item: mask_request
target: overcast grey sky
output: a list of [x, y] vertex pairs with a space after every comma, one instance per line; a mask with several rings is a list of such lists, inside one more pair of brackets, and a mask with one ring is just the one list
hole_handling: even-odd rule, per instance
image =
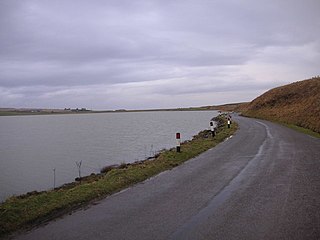
[[138, 109], [200, 106], [245, 101], [250, 101], [262, 93], [271, 88], [320, 74], [320, 0], [314, 0], [119, 0], [0, 0], [0, 107], [35, 107], [46, 108], [85, 107], [91, 109]]

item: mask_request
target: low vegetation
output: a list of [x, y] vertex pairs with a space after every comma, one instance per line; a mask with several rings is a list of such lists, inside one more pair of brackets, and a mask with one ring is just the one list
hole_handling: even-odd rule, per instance
[[243, 102], [241, 103], [234, 103], [221, 105], [215, 106], [213, 107], [217, 110], [228, 112], [234, 112], [232, 111], [238, 112], [249, 104], [248, 102]]
[[146, 112], [169, 111], [208, 111], [217, 110], [224, 111], [228, 112], [237, 111], [248, 103], [230, 103], [232, 104], [216, 105], [211, 106], [191, 107], [183, 108], [161, 109], [135, 110], [117, 109], [119, 110], [102, 110], [96, 111], [92, 110], [88, 110], [84, 108], [80, 108], [72, 109], [68, 108], [62, 109], [29, 109], [25, 108], [20, 109], [10, 108], [0, 108], [0, 116], [12, 116], [35, 115], [41, 115], [64, 114], [71, 114], [94, 113], [115, 113], [138, 112]]
[[15, 231], [35, 225], [39, 223], [44, 222], [83, 206], [87, 205], [91, 202], [105, 197], [120, 190], [147, 179], [163, 171], [171, 169], [213, 147], [224, 140], [235, 132], [237, 128], [237, 123], [232, 123], [231, 128], [227, 128], [225, 119], [221, 117], [219, 121], [224, 123], [218, 126], [217, 133], [213, 139], [211, 132], [207, 130], [201, 132], [190, 141], [184, 142], [181, 146], [181, 152], [178, 153], [173, 149], [161, 152], [155, 158], [130, 164], [122, 164], [116, 168], [106, 168], [106, 173], [98, 174], [93, 174], [90, 176], [82, 178], [82, 181], [75, 182], [50, 191], [29, 193], [21, 196], [15, 196], [8, 199], [0, 205], [0, 237]]
[[308, 129], [316, 133], [313, 135], [319, 135], [320, 131], [320, 77], [314, 77], [314, 78], [302, 81], [300, 81], [287, 85], [272, 89], [255, 99], [249, 104], [242, 108], [242, 114], [246, 116], [265, 119], [267, 120], [279, 122], [289, 126], [301, 129]]

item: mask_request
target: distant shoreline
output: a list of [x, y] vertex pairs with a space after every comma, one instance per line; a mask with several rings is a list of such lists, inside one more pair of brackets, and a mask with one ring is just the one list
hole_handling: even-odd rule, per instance
[[123, 113], [144, 112], [150, 112], [171, 111], [213, 111], [217, 109], [158, 109], [156, 110], [130, 110], [120, 111], [116, 110], [98, 111], [64, 111], [41, 111], [37, 112], [31, 111], [24, 111], [20, 110], [16, 111], [1, 111], [0, 109], [0, 116], [31, 116], [52, 115], [59, 115], [80, 114], [89, 114], [110, 113]]
[[186, 108], [158, 109], [132, 110], [121, 109], [115, 110], [90, 110], [83, 108], [69, 109], [71, 108], [65, 109], [48, 109], [26, 108], [0, 108], [0, 116], [14, 116], [37, 115], [46, 115], [69, 114], [76, 114], [99, 113], [114, 113], [137, 112], [147, 112], [170, 111], [234, 111], [240, 106], [247, 103], [232, 103], [228, 104], [213, 106], [191, 107]]

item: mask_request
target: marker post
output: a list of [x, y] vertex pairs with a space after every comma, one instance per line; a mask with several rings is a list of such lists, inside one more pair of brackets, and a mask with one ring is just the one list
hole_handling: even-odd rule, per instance
[[215, 129], [213, 125], [213, 123], [211, 120], [210, 124], [210, 128], [212, 135], [212, 137], [215, 137]]
[[178, 153], [181, 152], [181, 144], [180, 133], [176, 133], [176, 150]]

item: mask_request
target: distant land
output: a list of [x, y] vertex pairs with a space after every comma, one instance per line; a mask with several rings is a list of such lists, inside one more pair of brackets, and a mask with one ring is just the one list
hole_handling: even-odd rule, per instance
[[62, 114], [72, 114], [95, 113], [110, 113], [115, 112], [113, 113], [124, 112], [141, 112], [164, 111], [205, 111], [212, 110], [229, 111], [233, 111], [238, 108], [242, 106], [249, 104], [247, 103], [232, 103], [230, 104], [212, 106], [190, 107], [188, 108], [156, 109], [140, 110], [128, 110], [124, 109], [112, 110], [103, 110], [99, 111], [95, 110], [91, 110], [84, 108], [77, 108], [73, 109], [69, 108], [61, 109], [48, 109], [26, 108], [0, 108], [0, 116], [6, 116], [29, 115], [39, 115]]
[[320, 77], [318, 76], [310, 79], [300, 81], [272, 89], [263, 94], [255, 99], [250, 103], [246, 105], [243, 105], [239, 108], [237, 110], [241, 111], [244, 116], [259, 118], [291, 125], [290, 124], [300, 127], [312, 130], [313, 132], [320, 133]]
[[80, 108], [72, 109], [68, 108], [64, 109], [46, 109], [28, 108], [0, 108], [0, 116], [5, 116], [24, 115], [40, 115], [57, 114], [84, 113], [93, 112], [90, 110], [85, 109], [87, 108]]

